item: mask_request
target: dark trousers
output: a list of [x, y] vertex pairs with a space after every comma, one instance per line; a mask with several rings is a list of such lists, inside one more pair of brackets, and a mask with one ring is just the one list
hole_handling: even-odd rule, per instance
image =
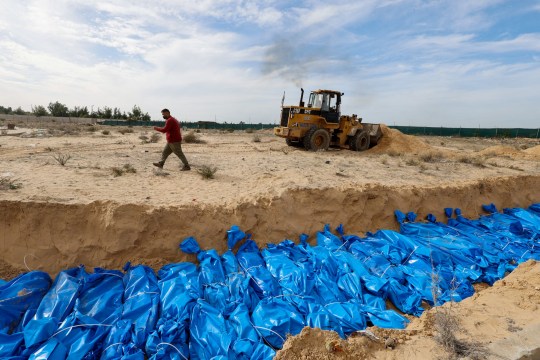
[[181, 146], [181, 142], [176, 142], [174, 143], [167, 143], [164, 148], [162, 153], [162, 157], [160, 163], [163, 166], [165, 162], [169, 155], [173, 153], [178, 156], [179, 159], [181, 160], [185, 167], [189, 166], [188, 161], [183, 152]]

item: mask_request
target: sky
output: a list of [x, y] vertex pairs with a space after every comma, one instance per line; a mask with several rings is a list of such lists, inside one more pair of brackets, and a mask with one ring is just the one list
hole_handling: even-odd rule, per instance
[[540, 0], [304, 0], [294, 1], [272, 0], [0, 0], [0, 105], [30, 110], [32, 106], [58, 101], [69, 106], [118, 107], [127, 111], [137, 104], [154, 119], [160, 119], [160, 109], [167, 107], [178, 120], [259, 123], [279, 122], [281, 99], [285, 91], [285, 104], [298, 105], [301, 86], [307, 91], [322, 88], [344, 91], [342, 114], [359, 114], [365, 122], [395, 125], [465, 127], [540, 127]]

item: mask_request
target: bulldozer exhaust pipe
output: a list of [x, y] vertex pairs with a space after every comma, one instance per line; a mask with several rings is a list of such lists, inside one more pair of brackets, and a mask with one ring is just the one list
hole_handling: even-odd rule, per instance
[[305, 89], [301, 88], [301, 95], [299, 105], [300, 107], [304, 107], [303, 97], [304, 95], [304, 90]]

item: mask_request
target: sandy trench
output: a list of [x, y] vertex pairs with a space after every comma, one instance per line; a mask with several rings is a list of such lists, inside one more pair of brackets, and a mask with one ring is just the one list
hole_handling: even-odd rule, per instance
[[[250, 133], [203, 132], [198, 134], [205, 144], [183, 144], [184, 150], [195, 170], [204, 164], [219, 168], [214, 180], [202, 180], [197, 172], [179, 173], [179, 160], [171, 157], [165, 167], [166, 176], [155, 172], [150, 162], [157, 160], [164, 142], [143, 144], [139, 136], [152, 134], [149, 129], [134, 129], [134, 133], [121, 134], [115, 127], [100, 127], [94, 132], [82, 131], [74, 135], [42, 136], [46, 131], [25, 128], [19, 136], [8, 134], [0, 137], [0, 176], [22, 185], [17, 189], [0, 191], [0, 278], [8, 279], [27, 269], [41, 269], [54, 274], [62, 269], [81, 264], [119, 269], [128, 260], [158, 268], [168, 262], [194, 261], [194, 257], [180, 253], [177, 246], [184, 237], [195, 235], [203, 248], [216, 248], [220, 253], [226, 250], [226, 230], [234, 223], [253, 235], [260, 246], [288, 238], [295, 240], [301, 232], [313, 235], [327, 223], [334, 227], [342, 223], [348, 233], [364, 233], [382, 228], [397, 229], [393, 210], [416, 211], [422, 218], [430, 212], [443, 219], [443, 207], [461, 207], [465, 216], [476, 217], [481, 214], [480, 205], [493, 202], [499, 207], [524, 207], [540, 200], [540, 141], [531, 139], [457, 139], [433, 137], [412, 137], [385, 128], [385, 138], [378, 146], [364, 153], [333, 149], [327, 152], [313, 153], [289, 147], [266, 131]], [[508, 277], [515, 276], [522, 285], [510, 287], [495, 285], [454, 306], [459, 319], [501, 317], [511, 319], [521, 330], [504, 336], [505, 320], [488, 322], [490, 331], [474, 332], [479, 326], [466, 324], [465, 329], [475, 336], [487, 337], [497, 353], [515, 336], [526, 337], [521, 331], [538, 333], [539, 324], [531, 319], [540, 318], [538, 307], [509, 302], [492, 313], [481, 314], [475, 308], [487, 293], [494, 298], [527, 297], [534, 306], [540, 304], [538, 289], [529, 293], [530, 287], [540, 289], [538, 264], [526, 263]], [[432, 342], [433, 332], [423, 330], [422, 318], [411, 324], [422, 330], [404, 338], [397, 348], [391, 351], [352, 337], [344, 347], [354, 349], [349, 353], [302, 353], [312, 341], [330, 336], [317, 330], [307, 330], [299, 335], [303, 345], [290, 338], [278, 359], [389, 358], [433, 358], [440, 351]], [[138, 172], [115, 177], [110, 169], [130, 163]], [[72, 157], [64, 167], [57, 163], [52, 156], [69, 153]], [[407, 350], [407, 344], [423, 343]], [[111, 131], [108, 136], [100, 132], [105, 129]]]

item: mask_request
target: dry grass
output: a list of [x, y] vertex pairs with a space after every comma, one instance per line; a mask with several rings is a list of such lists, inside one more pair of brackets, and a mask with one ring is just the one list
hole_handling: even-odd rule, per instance
[[132, 133], [135, 131], [131, 128], [125, 128], [118, 130], [119, 133], [123, 135], [127, 133]]
[[406, 165], [411, 166], [416, 166], [420, 164], [420, 163], [417, 159], [413, 158], [410, 158], [405, 161], [405, 163]]
[[434, 338], [436, 342], [446, 350], [449, 359], [453, 359], [466, 358], [475, 360], [486, 359], [489, 354], [484, 345], [477, 341], [457, 339], [456, 334], [463, 333], [458, 318], [452, 314], [450, 308], [439, 308], [435, 314], [434, 326], [437, 334]]
[[206, 180], [215, 178], [215, 174], [218, 170], [217, 167], [213, 167], [206, 165], [204, 165], [199, 169], [197, 171], [201, 176], [202, 178]]
[[139, 138], [143, 144], [153, 143], [157, 143], [161, 139], [161, 135], [157, 133], [153, 133], [149, 138], [147, 135], [147, 133], [144, 133], [139, 136]]
[[110, 131], [108, 130], [102, 130], [101, 134], [102, 133], [104, 135], [110, 135]]
[[8, 177], [0, 177], [0, 190], [14, 190], [18, 189], [22, 187], [22, 183], [18, 182], [17, 181], [16, 179], [12, 179]]
[[136, 173], [137, 171], [132, 165], [128, 163], [129, 164], [124, 164], [123, 167], [119, 168], [120, 167], [115, 167], [111, 168], [112, 174], [116, 177], [124, 175], [126, 173]]
[[420, 159], [425, 162], [432, 163], [436, 162], [440, 162], [444, 159], [444, 155], [442, 153], [438, 152], [431, 152], [424, 154], [420, 155]]
[[248, 128], [244, 131], [249, 134], [250, 134], [254, 132], [255, 131], [251, 128]]
[[149, 141], [151, 143], [155, 143], [159, 142], [159, 141], [161, 138], [160, 134], [156, 133], [153, 133], [150, 138]]
[[183, 136], [182, 141], [185, 143], [194, 143], [198, 144], [205, 143], [207, 142], [203, 140], [194, 132], [192, 131]]
[[256, 134], [255, 134], [252, 139], [252, 142], [259, 143], [261, 142], [261, 138], [260, 135]]
[[476, 166], [476, 167], [485, 168], [486, 166], [485, 162], [485, 158], [479, 157], [473, 157], [465, 155], [458, 159], [458, 162], [462, 163], [469, 164]]
[[65, 166], [66, 163], [71, 159], [71, 155], [69, 154], [68, 154], [57, 153], [53, 155], [53, 157], [61, 166]]
[[393, 157], [397, 157], [402, 156], [402, 153], [395, 150], [390, 150], [386, 153], [390, 156]]

